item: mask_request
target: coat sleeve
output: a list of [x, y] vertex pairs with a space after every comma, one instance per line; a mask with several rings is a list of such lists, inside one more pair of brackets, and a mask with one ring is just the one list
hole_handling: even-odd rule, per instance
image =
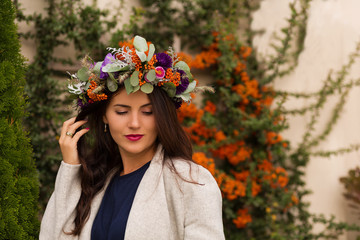
[[[39, 239], [42, 240], [54, 239], [52, 240], [63, 239], [70, 239], [70, 236], [64, 234], [63, 230], [70, 231], [75, 214], [75, 209], [81, 194], [81, 186], [79, 173], [82, 165], [72, 165], [62, 162], [61, 164], [56, 178], [54, 191], [50, 198], [41, 222], [40, 233]], [[71, 239], [76, 239], [72, 235]]]
[[199, 178], [195, 180], [200, 184], [186, 183], [184, 185], [184, 199], [185, 221], [184, 225], [185, 227], [184, 240], [221, 240], [225, 239], [223, 228], [222, 215], [222, 199], [220, 190], [215, 180], [209, 171], [199, 165], [197, 177]]

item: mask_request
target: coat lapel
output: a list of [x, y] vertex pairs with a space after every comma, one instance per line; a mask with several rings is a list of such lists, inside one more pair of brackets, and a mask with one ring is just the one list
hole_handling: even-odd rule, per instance
[[170, 217], [169, 215], [162, 172], [163, 166], [162, 164], [163, 160], [163, 154], [162, 147], [160, 144], [154, 156], [148, 169], [144, 175], [140, 183], [129, 214], [125, 235], [125, 240], [140, 240], [144, 239], [149, 240], [167, 240], [171, 239]]

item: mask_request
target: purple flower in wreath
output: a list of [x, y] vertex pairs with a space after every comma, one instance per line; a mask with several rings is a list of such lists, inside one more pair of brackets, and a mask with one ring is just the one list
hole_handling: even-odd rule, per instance
[[80, 106], [78, 107], [83, 108], [87, 106], [89, 104], [85, 103], [82, 103], [84, 102], [80, 99], [78, 99], [77, 102], [77, 106]]
[[180, 108], [182, 104], [182, 100], [178, 98], [174, 99], [173, 101], [176, 108], [177, 109], [179, 109]]
[[100, 68], [100, 77], [101, 79], [105, 79], [109, 77], [108, 73], [104, 72], [102, 72], [102, 68], [106, 66], [108, 64], [114, 62], [115, 58], [111, 53], [108, 53], [105, 57], [105, 58]]
[[176, 89], [176, 95], [178, 95], [182, 93], [186, 90], [189, 85], [189, 79], [186, 77], [185, 77], [181, 79], [181, 83]]
[[168, 54], [164, 53], [157, 53], [156, 55], [156, 59], [157, 61], [156, 66], [160, 66], [164, 68], [164, 69], [171, 68], [172, 66], [172, 59]]

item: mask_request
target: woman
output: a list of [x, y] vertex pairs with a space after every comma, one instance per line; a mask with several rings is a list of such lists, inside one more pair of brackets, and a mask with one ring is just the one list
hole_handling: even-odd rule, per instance
[[[69, 86], [71, 92], [77, 95], [81, 109], [78, 116], [67, 121], [63, 125], [59, 142], [63, 158], [56, 180], [54, 193], [50, 199], [41, 224], [40, 239], [124, 239], [129, 240], [154, 239], [158, 240], [179, 239], [224, 239], [222, 223], [221, 194], [214, 179], [207, 170], [192, 162], [192, 150], [191, 143], [177, 120], [176, 107], [180, 105], [180, 100], [190, 100], [188, 95], [196, 89], [193, 79], [186, 64], [176, 59], [175, 55], [154, 54], [154, 48], [138, 35], [134, 40], [134, 44], [116, 51], [115, 55], [108, 55], [103, 62], [88, 64], [84, 62], [85, 69], [79, 70], [75, 78], [79, 79], [79, 83]], [[111, 83], [116, 79], [116, 85]]]

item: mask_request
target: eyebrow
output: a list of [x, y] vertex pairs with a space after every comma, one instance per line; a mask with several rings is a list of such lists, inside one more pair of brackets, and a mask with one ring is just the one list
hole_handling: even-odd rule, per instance
[[[131, 108], [131, 106], [122, 104], [115, 104], [114, 107], [118, 107]], [[140, 108], [141, 108], [152, 105], [152, 103], [146, 103], [148, 104], [141, 105]]]

